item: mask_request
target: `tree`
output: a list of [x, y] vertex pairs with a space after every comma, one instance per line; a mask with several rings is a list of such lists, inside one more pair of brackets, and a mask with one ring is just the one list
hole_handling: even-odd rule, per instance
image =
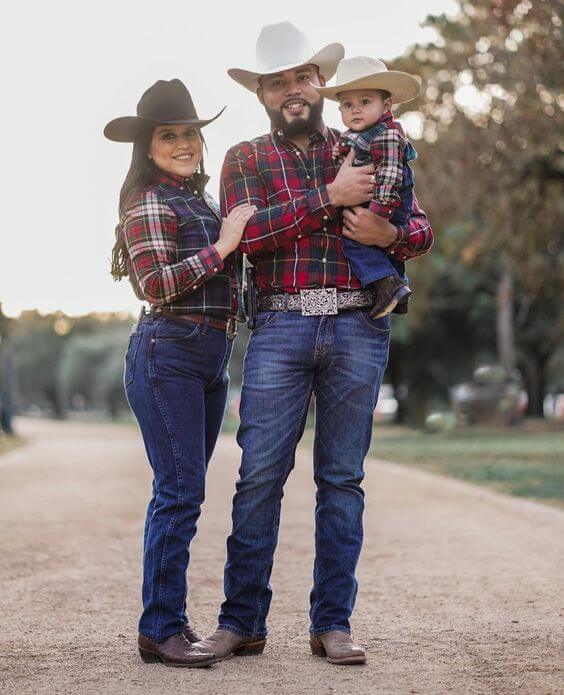
[[564, 340], [564, 320], [560, 305], [564, 296], [564, 155], [560, 141], [563, 123], [564, 95], [560, 92], [563, 63], [561, 0], [470, 0], [461, 2], [458, 17], [437, 16], [428, 18], [426, 23], [437, 31], [437, 41], [425, 46], [417, 45], [392, 67], [421, 74], [425, 87], [422, 98], [417, 103], [423, 140], [418, 146], [420, 156], [418, 175], [423, 183], [420, 193], [440, 240], [443, 229], [454, 226], [465, 230], [458, 246], [445, 254], [449, 262], [459, 263], [463, 272], [482, 270], [489, 281], [497, 304], [497, 345], [500, 362], [510, 370], [515, 360], [522, 371], [528, 391], [530, 413], [542, 416], [547, 364]]

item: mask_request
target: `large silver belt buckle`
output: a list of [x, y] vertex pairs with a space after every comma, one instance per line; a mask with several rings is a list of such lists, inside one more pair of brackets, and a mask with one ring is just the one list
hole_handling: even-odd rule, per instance
[[321, 289], [300, 290], [301, 306], [301, 312], [303, 316], [334, 315], [338, 313], [337, 300], [337, 288], [319, 288]]

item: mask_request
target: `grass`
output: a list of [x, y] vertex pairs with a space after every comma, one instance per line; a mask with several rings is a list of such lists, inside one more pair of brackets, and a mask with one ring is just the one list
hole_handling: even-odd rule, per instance
[[480, 428], [466, 428], [440, 434], [428, 434], [403, 428], [375, 428], [369, 456], [409, 465], [479, 484], [503, 493], [534, 499], [564, 508], [564, 428], [545, 428], [535, 423], [519, 428], [498, 429]]

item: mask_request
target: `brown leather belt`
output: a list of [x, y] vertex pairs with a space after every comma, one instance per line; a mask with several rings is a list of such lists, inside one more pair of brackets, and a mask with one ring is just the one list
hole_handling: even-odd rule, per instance
[[227, 333], [229, 338], [233, 338], [237, 333], [237, 323], [235, 319], [231, 318], [224, 320], [207, 315], [192, 313], [187, 313], [179, 314], [157, 307], [150, 312], [154, 315], [178, 321], [194, 323], [202, 325], [206, 323], [211, 327], [221, 330]]

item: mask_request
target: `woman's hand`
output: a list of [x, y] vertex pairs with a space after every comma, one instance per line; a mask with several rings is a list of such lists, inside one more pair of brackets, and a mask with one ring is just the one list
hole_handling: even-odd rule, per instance
[[226, 218], [223, 219], [222, 225], [220, 231], [219, 239], [214, 245], [223, 260], [236, 249], [240, 242], [243, 232], [248, 221], [257, 210], [257, 206], [246, 203], [233, 208]]

